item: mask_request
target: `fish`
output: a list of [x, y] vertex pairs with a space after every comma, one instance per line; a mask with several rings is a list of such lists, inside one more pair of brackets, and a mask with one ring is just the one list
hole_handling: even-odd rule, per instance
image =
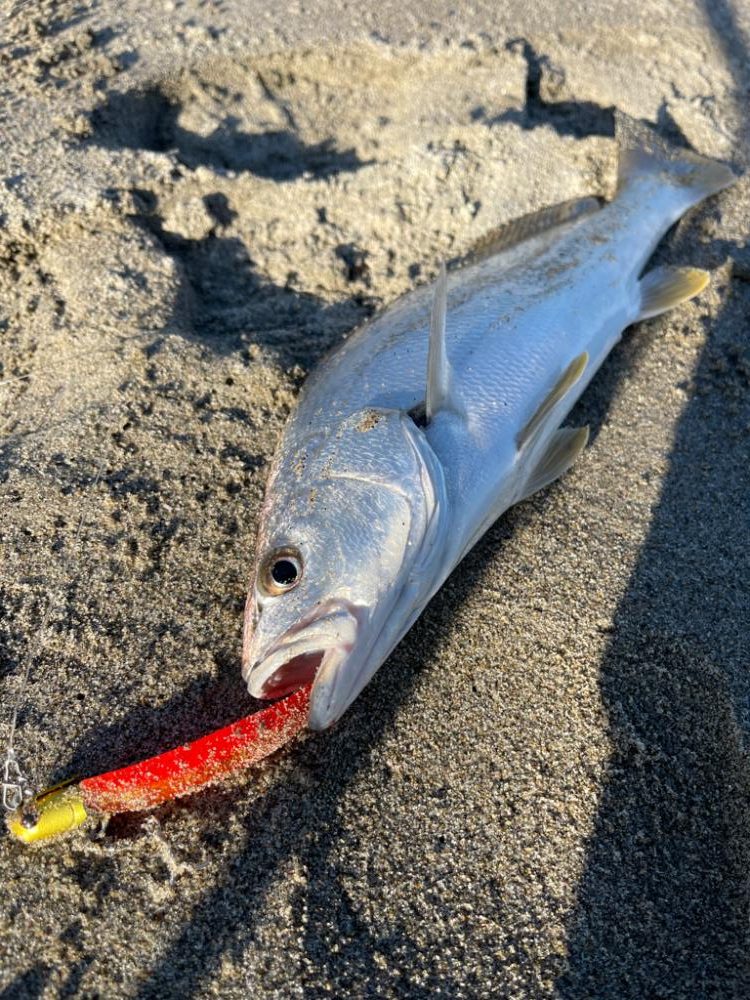
[[273, 700], [311, 683], [308, 728], [324, 731], [342, 716], [398, 644], [455, 567], [503, 512], [563, 476], [587, 445], [588, 429], [561, 425], [627, 327], [676, 307], [704, 290], [710, 275], [696, 268], [659, 266], [643, 272], [665, 232], [691, 207], [733, 183], [737, 176], [729, 166], [667, 143], [652, 128], [618, 113], [616, 119], [619, 160], [616, 197], [604, 204], [593, 198], [546, 213], [542, 226], [524, 226], [521, 241], [486, 241], [479, 253], [451, 271], [441, 264], [435, 283], [415, 288], [357, 330], [313, 370], [289, 419], [271, 468], [259, 526], [255, 567], [245, 610], [242, 669], [251, 696]]

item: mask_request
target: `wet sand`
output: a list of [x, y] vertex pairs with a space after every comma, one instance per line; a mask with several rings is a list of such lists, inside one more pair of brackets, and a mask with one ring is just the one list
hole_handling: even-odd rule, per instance
[[[566, 198], [612, 192], [616, 160], [611, 107], [657, 122], [664, 134], [747, 169], [750, 24], [737, 3], [556, 4], [554, 12], [520, 3], [350, 8], [331, 3], [221, 4], [125, 2], [17, 4], [0, 37], [0, 543], [0, 676], [5, 727], [19, 676], [30, 655], [30, 678], [16, 738], [19, 759], [37, 786], [118, 766], [195, 737], [253, 710], [238, 670], [242, 611], [266, 469], [297, 391], [316, 360], [361, 322], [503, 221]], [[461, 565], [363, 695], [333, 732], [311, 736], [229, 785], [32, 850], [1, 839], [0, 995], [114, 997], [737, 997], [748, 996], [750, 645], [747, 634], [750, 502], [750, 189], [746, 178], [683, 220], [658, 249], [657, 261], [710, 268], [713, 284], [699, 299], [627, 333], [570, 419], [592, 425], [591, 445], [566, 478], [505, 516]], [[33, 653], [47, 605], [51, 613], [39, 655]]]

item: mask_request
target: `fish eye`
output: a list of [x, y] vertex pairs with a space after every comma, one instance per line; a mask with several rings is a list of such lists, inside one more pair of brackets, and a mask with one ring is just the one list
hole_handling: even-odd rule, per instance
[[302, 575], [302, 558], [298, 550], [292, 547], [281, 547], [273, 550], [266, 555], [262, 561], [258, 579], [261, 590], [269, 596], [277, 596], [291, 590], [300, 582]]

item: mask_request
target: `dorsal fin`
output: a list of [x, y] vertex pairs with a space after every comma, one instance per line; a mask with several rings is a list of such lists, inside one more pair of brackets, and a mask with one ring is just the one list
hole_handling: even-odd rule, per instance
[[448, 262], [451, 269], [482, 260], [521, 244], [563, 224], [571, 222], [598, 211], [601, 207], [601, 203], [596, 197], [589, 196], [570, 200], [534, 211], [496, 227], [479, 237], [464, 254]]
[[435, 294], [432, 308], [429, 339], [427, 381], [425, 404], [425, 416], [428, 424], [440, 410], [451, 410], [458, 413], [462, 411], [453, 397], [452, 380], [452, 372], [446, 349], [447, 273], [445, 263], [442, 263], [435, 286]]

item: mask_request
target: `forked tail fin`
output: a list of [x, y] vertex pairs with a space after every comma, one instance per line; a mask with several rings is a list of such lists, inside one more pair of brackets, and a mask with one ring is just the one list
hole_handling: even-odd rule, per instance
[[665, 140], [641, 122], [631, 118], [620, 111], [615, 111], [615, 126], [619, 149], [618, 192], [648, 175], [659, 174], [663, 180], [685, 190], [686, 202], [694, 203], [731, 185], [737, 178], [733, 170], [724, 164], [688, 150], [676, 147]]

